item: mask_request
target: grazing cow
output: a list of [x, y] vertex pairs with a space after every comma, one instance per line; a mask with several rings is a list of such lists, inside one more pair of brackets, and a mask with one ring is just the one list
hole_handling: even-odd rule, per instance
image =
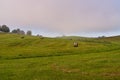
[[74, 47], [78, 47], [78, 43], [76, 42], [74, 42]]

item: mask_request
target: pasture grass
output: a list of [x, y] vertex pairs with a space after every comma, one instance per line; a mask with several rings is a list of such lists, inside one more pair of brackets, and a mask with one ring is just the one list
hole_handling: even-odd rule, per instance
[[[0, 80], [120, 80], [120, 38], [119, 36], [106, 38], [79, 38], [79, 37], [71, 39], [67, 38], [47, 38], [42, 39], [38, 37], [32, 36], [25, 36], [24, 40], [20, 37], [23, 35], [10, 34], [0, 33]], [[79, 43], [79, 47], [75, 48], [74, 46], [73, 48], [73, 42], [77, 42]]]

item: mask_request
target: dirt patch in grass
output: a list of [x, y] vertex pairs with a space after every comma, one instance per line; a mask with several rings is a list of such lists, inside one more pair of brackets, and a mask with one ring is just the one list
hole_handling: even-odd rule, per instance
[[119, 77], [120, 76], [120, 72], [105, 72], [107, 73], [102, 73], [102, 76], [109, 77]]
[[58, 65], [56, 64], [52, 64], [49, 66], [53, 69], [51, 70], [60, 71], [61, 71], [65, 73], [71, 73], [80, 72], [80, 70], [78, 69], [71, 69], [67, 67]]

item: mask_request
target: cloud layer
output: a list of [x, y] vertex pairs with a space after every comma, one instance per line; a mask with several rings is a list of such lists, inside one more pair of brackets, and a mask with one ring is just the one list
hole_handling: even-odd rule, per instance
[[50, 32], [54, 31], [55, 32], [64, 33], [62, 34], [67, 33], [84, 32], [102, 32], [120, 30], [120, 1], [118, 0], [0, 0], [0, 20], [1, 24], [6, 24], [15, 25], [13, 24], [20, 25], [29, 26], [33, 28], [42, 29], [46, 30]]

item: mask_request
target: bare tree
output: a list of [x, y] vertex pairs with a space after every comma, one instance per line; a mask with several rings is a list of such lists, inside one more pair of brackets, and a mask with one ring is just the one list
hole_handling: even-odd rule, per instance
[[25, 35], [25, 32], [22, 30], [20, 30], [19, 34], [24, 35]]

